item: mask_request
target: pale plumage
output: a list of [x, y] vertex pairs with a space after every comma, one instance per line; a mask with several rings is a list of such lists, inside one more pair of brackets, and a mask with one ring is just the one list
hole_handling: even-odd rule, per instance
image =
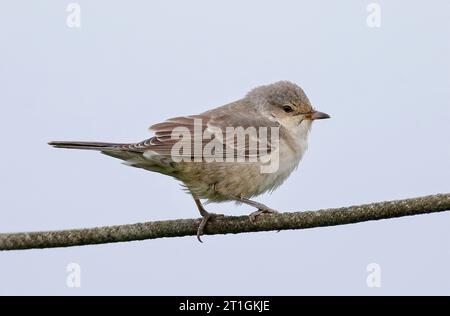
[[[121, 144], [89, 142], [50, 142], [53, 146], [61, 148], [98, 150], [107, 155], [124, 160], [127, 165], [165, 174], [180, 180], [193, 196], [204, 219], [199, 228], [198, 235], [199, 240], [207, 221], [214, 215], [205, 211], [199, 200], [202, 199], [217, 202], [232, 200], [254, 206], [259, 209], [255, 216], [266, 212], [274, 212], [270, 208], [248, 199], [279, 187], [297, 167], [307, 147], [307, 139], [313, 120], [330, 117], [325, 114], [314, 110], [302, 89], [293, 83], [283, 81], [270, 85], [258, 87], [250, 92], [243, 99], [198, 115], [174, 118], [152, 126], [155, 136], [142, 142], [133, 144]], [[248, 145], [256, 134], [248, 136], [248, 143], [241, 144], [231, 141], [237, 137], [233, 134], [215, 134], [213, 138], [223, 137], [223, 146], [215, 148], [213, 153], [217, 155], [218, 149], [226, 151], [231, 149], [234, 158], [242, 158], [241, 163], [235, 160], [227, 162], [223, 153], [224, 161], [207, 161], [205, 155], [207, 142], [201, 142], [200, 160], [196, 160], [198, 152], [185, 150], [175, 155], [173, 149], [178, 140], [171, 135], [175, 129], [187, 130], [192, 136], [187, 141], [195, 148], [196, 141], [203, 137], [205, 132], [223, 131], [229, 128], [276, 128], [279, 132], [279, 146], [273, 146], [273, 138], [267, 135], [262, 142], [259, 132], [255, 140], [259, 147]], [[279, 157], [278, 166], [273, 172], [261, 173], [264, 158]]]

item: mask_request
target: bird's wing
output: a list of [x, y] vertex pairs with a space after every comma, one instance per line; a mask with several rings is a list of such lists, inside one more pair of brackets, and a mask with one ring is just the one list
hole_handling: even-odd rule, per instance
[[[278, 124], [265, 118], [257, 113], [245, 113], [221, 108], [198, 115], [179, 117], [169, 119], [164, 122], [156, 124], [150, 127], [156, 136], [139, 143], [127, 146], [126, 150], [146, 152], [150, 151], [160, 155], [194, 159], [199, 157], [206, 158], [216, 158], [220, 157], [224, 159], [232, 157], [251, 158], [257, 158], [269, 154], [275, 147], [274, 137], [278, 137], [271, 128], [279, 128]], [[180, 149], [181, 140], [185, 147]], [[174, 147], [177, 143], [179, 147]]]

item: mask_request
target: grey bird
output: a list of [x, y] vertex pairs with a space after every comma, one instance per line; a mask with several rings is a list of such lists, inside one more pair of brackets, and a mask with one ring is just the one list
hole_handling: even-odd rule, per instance
[[[258, 210], [249, 215], [253, 222], [260, 214], [277, 212], [265, 205], [250, 199], [279, 187], [297, 167], [307, 148], [308, 135], [314, 120], [330, 118], [328, 114], [315, 110], [303, 90], [295, 84], [288, 81], [280, 81], [275, 83], [258, 87], [252, 90], [242, 99], [197, 115], [172, 118], [149, 127], [156, 135], [142, 142], [129, 144], [96, 142], [56, 141], [48, 143], [57, 148], [79, 149], [99, 151], [103, 154], [124, 160], [125, 164], [170, 176], [182, 182], [186, 189], [193, 197], [202, 218], [196, 235], [200, 242], [206, 225], [209, 220], [221, 215], [207, 212], [201, 202], [201, 198], [211, 202], [233, 201], [250, 205]], [[267, 160], [262, 160], [263, 156], [278, 160], [275, 168], [269, 172], [262, 172], [262, 166], [267, 165]], [[228, 134], [223, 132], [230, 128], [244, 130], [245, 143], [237, 140], [236, 133]], [[212, 146], [202, 139], [207, 131], [213, 136], [209, 139], [219, 140], [206, 155], [207, 146]], [[184, 131], [183, 144], [188, 145], [178, 151], [174, 151], [175, 147], [180, 145], [180, 137], [174, 137], [174, 131]], [[249, 133], [253, 129], [267, 128], [271, 131], [277, 131], [277, 139], [272, 137], [276, 132], [271, 132], [266, 135]], [[252, 145], [251, 139], [256, 136], [256, 147]], [[224, 159], [207, 159], [212, 157]], [[220, 138], [217, 130], [222, 133]]]

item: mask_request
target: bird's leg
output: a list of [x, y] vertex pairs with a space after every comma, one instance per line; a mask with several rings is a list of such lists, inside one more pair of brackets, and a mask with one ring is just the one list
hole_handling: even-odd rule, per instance
[[197, 233], [197, 239], [201, 242], [202, 242], [201, 237], [204, 233], [204, 229], [209, 220], [211, 220], [217, 217], [224, 216], [223, 214], [216, 214], [207, 212], [204, 208], [199, 198], [193, 196], [195, 202], [202, 218], [202, 220], [198, 228]]
[[244, 198], [240, 197], [235, 199], [237, 201], [254, 207], [258, 209], [258, 210], [250, 214], [249, 217], [250, 221], [253, 222], [255, 221], [257, 217], [263, 214], [276, 214], [279, 212], [273, 209], [272, 209], [261, 203], [251, 200]]

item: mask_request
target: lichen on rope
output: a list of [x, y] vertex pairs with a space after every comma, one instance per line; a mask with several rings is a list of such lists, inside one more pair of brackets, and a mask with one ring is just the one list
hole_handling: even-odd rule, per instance
[[[353, 206], [312, 211], [273, 214], [260, 216], [255, 222], [250, 221], [248, 216], [231, 216], [219, 217], [209, 222], [204, 233], [210, 235], [221, 234], [286, 230], [333, 226], [384, 219], [446, 211], [450, 210], [450, 193], [446, 193], [401, 200], [382, 202]], [[176, 220], [158, 221], [115, 226], [55, 231], [40, 232], [6, 233], [0, 234], [0, 250], [25, 250], [23, 249], [66, 247], [122, 242], [172, 237], [195, 236], [201, 219], [180, 219]]]

